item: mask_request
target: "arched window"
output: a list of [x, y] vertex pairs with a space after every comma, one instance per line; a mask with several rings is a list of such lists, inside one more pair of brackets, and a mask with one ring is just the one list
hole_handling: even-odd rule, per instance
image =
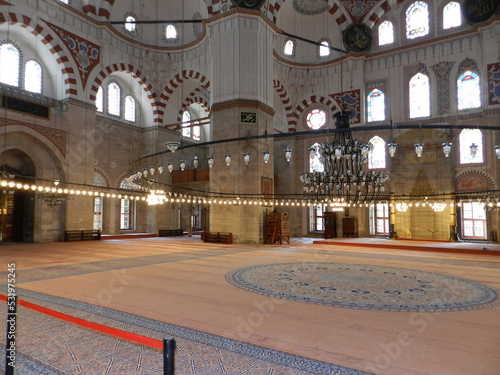
[[446, 5], [443, 10], [443, 29], [448, 29], [460, 26], [462, 22], [461, 8], [459, 3], [455, 1], [452, 1]]
[[167, 40], [176, 39], [177, 37], [177, 30], [174, 25], [170, 24], [166, 26], [166, 28], [165, 35]]
[[102, 86], [99, 86], [96, 96], [96, 100], [95, 103], [97, 112], [103, 112], [103, 91]]
[[294, 42], [290, 39], [286, 41], [284, 48], [284, 54], [290, 56], [292, 56], [294, 51]]
[[[103, 218], [103, 197], [99, 196], [94, 196], [94, 222], [93, 229], [98, 230], [102, 230]], [[94, 186], [103, 187], [107, 187], [107, 183], [103, 176], [96, 172], [94, 172]]]
[[318, 148], [319, 144], [316, 143], [310, 147], [315, 148], [316, 152], [315, 153], [311, 152], [309, 153], [310, 159], [310, 172], [323, 172], [324, 170], [324, 164], [321, 162], [319, 153], [318, 152]]
[[479, 108], [481, 105], [480, 82], [479, 76], [475, 73], [470, 71], [466, 71], [458, 78], [457, 83], [457, 89], [458, 109], [461, 110], [475, 108]]
[[317, 109], [313, 109], [313, 110], [309, 112], [306, 119], [308, 127], [314, 130], [316, 130], [320, 128], [325, 125], [326, 121], [326, 115], [324, 111]]
[[[120, 230], [135, 230], [135, 205], [136, 201], [132, 199], [120, 199]], [[120, 184], [120, 189], [134, 189], [130, 184], [126, 178]]]
[[25, 72], [24, 85], [26, 90], [32, 92], [42, 94], [42, 68], [40, 64], [34, 60], [29, 60], [25, 66]]
[[125, 29], [130, 32], [134, 32], [136, 29], [136, 21], [134, 17], [132, 16], [127, 16], [126, 18], [125, 25]]
[[385, 168], [386, 166], [385, 142], [382, 138], [378, 136], [374, 136], [374, 137], [370, 139], [369, 143], [373, 146], [368, 154], [368, 169], [376, 169]]
[[134, 98], [130, 95], [127, 95], [125, 98], [124, 119], [128, 121], [135, 122], [136, 120], [136, 102]]
[[393, 26], [392, 22], [388, 21], [384, 21], [379, 27], [378, 29], [379, 41], [379, 45], [385, 45], [392, 44], [394, 41], [394, 33]]
[[407, 39], [412, 39], [428, 35], [429, 31], [429, 18], [428, 5], [424, 2], [420, 1], [416, 1], [407, 9], [406, 14], [406, 35]]
[[5, 43], [0, 48], [0, 82], [10, 85], [15, 86], [19, 86], [20, 55], [19, 51], [14, 45], [10, 43]]
[[460, 163], [463, 164], [479, 163], [483, 163], [483, 141], [482, 132], [478, 129], [464, 129], [460, 134], [459, 140], [460, 142]]
[[367, 112], [368, 122], [381, 121], [385, 121], [385, 95], [381, 90], [377, 89], [373, 89], [368, 95], [367, 100]]
[[113, 82], [108, 85], [108, 113], [112, 115], [120, 116], [120, 104], [121, 92], [120, 88], [117, 83]]
[[412, 77], [409, 83], [409, 117], [411, 118], [426, 117], [430, 116], [430, 94], [429, 77], [421, 73], [418, 73]]
[[200, 141], [201, 139], [201, 128], [198, 121], [196, 121], [195, 120], [194, 125], [192, 128], [192, 135], [194, 140]]
[[330, 54], [330, 46], [328, 41], [324, 40], [322, 41], [321, 42], [319, 48], [319, 56], [322, 57], [328, 57]]
[[190, 128], [191, 122], [190, 124], [191, 118], [190, 114], [188, 111], [184, 111], [183, 113], [182, 120], [182, 136], [187, 137], [191, 137], [191, 126]]

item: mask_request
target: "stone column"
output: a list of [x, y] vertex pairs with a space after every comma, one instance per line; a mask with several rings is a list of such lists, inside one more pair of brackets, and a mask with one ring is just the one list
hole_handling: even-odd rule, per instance
[[[257, 136], [272, 133], [273, 115], [272, 105], [273, 93], [273, 55], [274, 31], [261, 13], [239, 10], [210, 24], [212, 62], [211, 98], [212, 106], [211, 129], [211, 140], [216, 141], [234, 138]], [[263, 192], [263, 182], [272, 188], [274, 179], [273, 155], [273, 141], [269, 138], [254, 140], [246, 140], [235, 142], [213, 144], [211, 151], [214, 158], [214, 164], [210, 171], [210, 191], [223, 193], [232, 198], [243, 200], [250, 196], [260, 196]], [[231, 232], [235, 243], [258, 243], [264, 240], [264, 223], [266, 207], [252, 204], [213, 204], [210, 209], [210, 231], [221, 232]], [[265, 150], [271, 153], [269, 161], [265, 163], [263, 157]], [[246, 165], [243, 159], [244, 152], [250, 154], [250, 161]], [[226, 165], [224, 158], [228, 153], [232, 159], [230, 165]]]

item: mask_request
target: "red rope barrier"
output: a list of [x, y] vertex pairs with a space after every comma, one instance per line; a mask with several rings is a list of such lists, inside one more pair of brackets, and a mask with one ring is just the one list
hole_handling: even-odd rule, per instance
[[[18, 300], [18, 304], [30, 309], [56, 318], [76, 325], [112, 336], [141, 344], [158, 349], [163, 349], [163, 341], [128, 332], [78, 318], [47, 308], [22, 300]], [[7, 301], [7, 296], [1, 295], [0, 293], [0, 300]]]

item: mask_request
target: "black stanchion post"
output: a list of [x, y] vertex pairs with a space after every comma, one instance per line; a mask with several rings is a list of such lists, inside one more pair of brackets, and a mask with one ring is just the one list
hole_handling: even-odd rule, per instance
[[175, 375], [175, 360], [174, 355], [175, 357], [176, 344], [175, 340], [172, 336], [163, 340], [163, 345], [164, 367], [164, 375]]
[[17, 296], [9, 296], [7, 303], [8, 308], [7, 319], [6, 342], [5, 375], [14, 375], [15, 366], [16, 358], [16, 331], [17, 309]]

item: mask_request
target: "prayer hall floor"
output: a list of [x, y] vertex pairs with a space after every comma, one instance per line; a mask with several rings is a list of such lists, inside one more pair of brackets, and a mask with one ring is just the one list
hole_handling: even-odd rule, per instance
[[[7, 264], [15, 264], [16, 289], [19, 299], [67, 315], [157, 340], [172, 336], [177, 339], [176, 374], [333, 374], [436, 375], [497, 374], [500, 367], [500, 308], [498, 297], [500, 286], [500, 245], [460, 244], [437, 242], [420, 244], [438, 249], [431, 251], [416, 250], [412, 241], [405, 250], [405, 241], [366, 239], [343, 240], [332, 243], [293, 237], [290, 245], [215, 244], [203, 243], [198, 236], [29, 244], [0, 245], [2, 295], [6, 294]], [[430, 308], [417, 311], [403, 307], [400, 311], [357, 307], [351, 308], [294, 300], [286, 293], [280, 299], [234, 286], [228, 275], [236, 270], [248, 268], [257, 272], [261, 266], [290, 264], [299, 267], [324, 263], [361, 269], [367, 274], [350, 275], [348, 271], [342, 279], [365, 287], [368, 293], [377, 288], [378, 279], [367, 272], [389, 270], [413, 272], [428, 277], [427, 286], [438, 276], [453, 281], [443, 295], [476, 301], [472, 305], [448, 311]], [[17, 339], [17, 374], [162, 374], [162, 356], [159, 349], [80, 326], [21, 305], [18, 310]], [[464, 291], [457, 280], [496, 294], [496, 300], [481, 305], [472, 295], [460, 295]], [[285, 278], [299, 292], [311, 279], [296, 282], [288, 276], [254, 281], [266, 287], [274, 288]], [[395, 296], [387, 297], [388, 303], [407, 306]], [[465, 247], [478, 250], [474, 252], [460, 252]], [[0, 355], [0, 367], [4, 368], [4, 358]], [[358, 285], [350, 289], [359, 291]]]

